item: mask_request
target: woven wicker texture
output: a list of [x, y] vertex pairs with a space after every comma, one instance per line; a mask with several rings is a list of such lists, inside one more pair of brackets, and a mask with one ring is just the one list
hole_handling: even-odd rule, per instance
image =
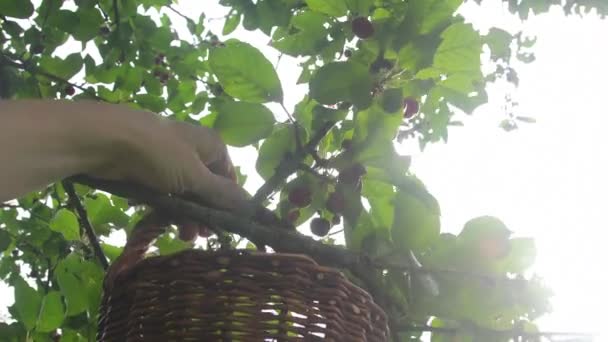
[[319, 266], [307, 257], [295, 255], [233, 252], [209, 253], [199, 250], [189, 250], [171, 256], [147, 258], [126, 274], [117, 278], [111, 293], [104, 295], [99, 324], [99, 341], [354, 341], [386, 341], [387, 328], [385, 315], [372, 301], [367, 293], [350, 283], [337, 271]]
[[366, 292], [355, 286], [336, 270], [320, 266], [307, 256], [288, 254], [271, 254], [241, 251], [208, 252], [200, 250], [187, 250], [171, 255], [144, 259], [112, 279], [112, 286], [105, 291], [100, 310], [98, 341], [262, 341], [387, 341], [388, 330], [386, 316]]

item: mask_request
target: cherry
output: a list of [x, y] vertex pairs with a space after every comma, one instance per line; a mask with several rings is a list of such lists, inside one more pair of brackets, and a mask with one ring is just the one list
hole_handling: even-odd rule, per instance
[[352, 147], [352, 140], [350, 139], [344, 139], [341, 144], [341, 148], [344, 150], [350, 150]]
[[352, 30], [355, 35], [359, 38], [364, 39], [370, 38], [374, 33], [374, 28], [372, 24], [367, 17], [358, 17], [352, 20]]
[[291, 190], [288, 195], [288, 199], [290, 203], [297, 207], [302, 208], [307, 206], [311, 204], [312, 198], [312, 193], [308, 188], [301, 186], [302, 187], [297, 187]]
[[335, 214], [342, 213], [344, 210], [345, 204], [345, 200], [344, 195], [340, 192], [334, 192], [330, 194], [326, 203], [326, 208], [331, 212]]
[[31, 53], [34, 54], [41, 54], [44, 50], [44, 46], [41, 44], [34, 44], [36, 45], [32, 45], [31, 49]]
[[105, 36], [109, 34], [110, 33], [110, 29], [108, 27], [104, 26], [102, 26], [101, 28], [100, 26], [99, 33], [100, 35]]
[[312, 220], [310, 224], [310, 228], [312, 233], [317, 236], [322, 237], [327, 235], [330, 229], [330, 224], [328, 220], [323, 218], [317, 217]]
[[339, 215], [335, 215], [332, 219], [332, 223], [333, 225], [337, 225], [340, 224], [341, 220], [341, 217]]
[[73, 86], [69, 85], [67, 86], [66, 86], [64, 90], [65, 94], [69, 96], [73, 96], [75, 94], [75, 90]]
[[417, 100], [411, 97], [409, 97], [404, 99], [404, 110], [403, 114], [404, 118], [409, 119], [413, 117], [414, 115], [418, 113], [419, 109], [419, 104]]
[[338, 177], [340, 182], [346, 184], [352, 184], [350, 185], [357, 184], [360, 180], [361, 176], [365, 175], [366, 173], [365, 167], [362, 165], [357, 163], [350, 167], [346, 169], [341, 171]]
[[296, 222], [298, 219], [300, 215], [300, 212], [297, 210], [292, 210], [294, 211], [290, 211], [287, 215], [287, 220], [292, 223]]

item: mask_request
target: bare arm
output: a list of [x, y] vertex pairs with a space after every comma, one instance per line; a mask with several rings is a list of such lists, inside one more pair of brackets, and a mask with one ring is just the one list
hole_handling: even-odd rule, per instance
[[[78, 102], [43, 100], [0, 100], [0, 202], [19, 197], [66, 177], [81, 173], [102, 178], [133, 181], [153, 188], [159, 191], [177, 193], [192, 192], [223, 208], [236, 208], [249, 196], [228, 177], [234, 172], [225, 146], [214, 132], [206, 128], [162, 119], [152, 113], [131, 109], [124, 106], [84, 101]], [[208, 169], [209, 165], [214, 169], [215, 174]]]

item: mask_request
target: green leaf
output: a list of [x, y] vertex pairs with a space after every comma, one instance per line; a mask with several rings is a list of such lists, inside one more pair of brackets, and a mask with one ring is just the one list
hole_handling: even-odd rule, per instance
[[272, 65], [259, 50], [249, 44], [235, 40], [230, 40], [225, 43], [225, 47], [218, 47], [211, 50], [209, 61], [210, 66], [213, 72], [217, 77], [224, 90], [227, 94], [243, 101], [258, 103], [273, 101], [282, 102], [283, 96], [281, 85], [277, 74]]
[[394, 215], [394, 220], [391, 234], [395, 245], [405, 251], [410, 250], [417, 252], [425, 251], [432, 243], [438, 239], [440, 228], [440, 219], [438, 214], [431, 208], [415, 196], [403, 191], [399, 191], [396, 196], [395, 200]]
[[447, 28], [441, 35], [443, 39], [436, 52], [433, 62], [434, 67], [447, 75], [447, 79], [441, 82], [443, 86], [460, 92], [466, 94], [476, 90], [476, 82], [482, 80], [482, 74], [480, 69], [482, 45], [481, 39], [478, 32], [470, 24], [456, 23]]
[[347, 12], [347, 8], [346, 4], [344, 0], [306, 0], [306, 3], [311, 10], [329, 15], [336, 17], [344, 16]]
[[218, 113], [213, 126], [220, 134], [225, 143], [229, 145], [242, 147], [252, 144], [266, 137], [272, 133], [275, 121], [273, 113], [266, 107], [261, 104], [231, 101], [218, 101], [214, 108]]
[[141, 107], [156, 113], [159, 113], [166, 109], [166, 105], [165, 101], [163, 97], [154, 95], [146, 94], [139, 94], [134, 97], [135, 102], [141, 106]]
[[123, 227], [128, 223], [129, 219], [128, 215], [123, 212], [119, 207], [113, 205], [105, 194], [96, 194], [96, 198], [86, 198], [84, 202], [90, 222], [96, 232], [103, 234], [109, 233], [108, 224], [113, 224], [116, 226]]
[[33, 14], [34, 8], [30, 0], [0, 0], [0, 14], [9, 17], [13, 17], [23, 19], [29, 18]]
[[223, 30], [222, 31], [222, 35], [226, 36], [233, 32], [238, 26], [241, 20], [241, 14], [239, 13], [232, 13], [232, 14], [228, 16], [224, 24]]
[[328, 31], [324, 26], [328, 22], [328, 17], [320, 13], [309, 11], [305, 11], [294, 16], [290, 21], [290, 25], [293, 29], [288, 30], [278, 27], [273, 36], [272, 46], [284, 53], [294, 56], [318, 54], [324, 46], [328, 43], [327, 39]]
[[60, 209], [49, 223], [51, 230], [58, 232], [62, 234], [66, 240], [70, 241], [75, 240], [80, 240], [80, 232], [79, 223], [76, 217], [70, 210], [64, 209]]
[[61, 295], [59, 291], [49, 291], [43, 299], [41, 309], [36, 328], [36, 331], [41, 332], [49, 332], [53, 331], [61, 326], [63, 322], [65, 313]]
[[12, 239], [9, 233], [4, 229], [0, 229], [0, 253], [5, 251], [10, 245], [12, 243]]
[[104, 253], [110, 260], [112, 262], [122, 253], [123, 249], [123, 248], [111, 245], [105, 243], [101, 243], [101, 246]]
[[87, 293], [84, 290], [83, 283], [78, 279], [74, 273], [74, 267], [71, 267], [70, 263], [64, 260], [56, 267], [55, 275], [61, 292], [65, 299], [66, 307], [66, 316], [73, 316], [82, 313], [87, 309], [88, 303]]
[[514, 37], [508, 32], [498, 28], [494, 27], [489, 30], [488, 34], [483, 37], [483, 41], [489, 46], [492, 54], [493, 59], [502, 59], [506, 61], [510, 60], [511, 53], [510, 44]]
[[144, 69], [140, 67], [134, 67], [126, 65], [121, 68], [121, 73], [117, 76], [116, 88], [127, 93], [135, 92], [141, 88], [144, 73]]
[[372, 81], [367, 69], [361, 65], [350, 62], [332, 62], [320, 68], [313, 76], [309, 84], [311, 97], [320, 103], [328, 105], [332, 105], [342, 101], [351, 102], [360, 109], [366, 109], [371, 103], [372, 97], [371, 93], [372, 89]]
[[32, 330], [35, 326], [37, 321], [41, 306], [42, 298], [39, 292], [29, 286], [21, 277], [17, 277], [13, 284], [14, 290], [15, 306], [20, 319], [20, 322], [23, 323], [28, 330]]
[[76, 74], [82, 69], [84, 63], [80, 53], [75, 53], [68, 55], [65, 59], [57, 58], [59, 57], [42, 56], [40, 60], [40, 66], [44, 71], [61, 78], [68, 80]]
[[532, 266], [535, 261], [537, 252], [534, 239], [530, 238], [513, 238], [509, 240], [510, 246], [510, 252], [503, 264], [501, 268], [504, 272], [515, 273], [522, 273]]
[[190, 247], [190, 243], [185, 242], [177, 238], [173, 238], [168, 234], [164, 234], [158, 238], [155, 244], [158, 248], [160, 255], [167, 255], [176, 253], [186, 249]]
[[86, 42], [96, 37], [99, 33], [99, 29], [104, 21], [102, 16], [98, 9], [94, 7], [88, 8], [80, 8], [77, 13], [78, 19], [78, 25], [71, 28], [69, 32], [73, 35], [75, 39], [84, 42]]
[[[260, 148], [258, 159], [256, 163], [256, 168], [261, 177], [268, 180], [275, 172], [276, 168], [287, 153], [293, 153], [296, 147], [295, 140], [294, 129], [292, 125], [287, 125], [278, 127], [264, 142]], [[300, 130], [301, 134], [300, 135], [303, 140], [307, 138], [304, 130]]]
[[345, 3], [348, 9], [355, 14], [360, 16], [364, 16], [368, 15], [374, 3], [374, 1], [372, 0], [344, 0]]

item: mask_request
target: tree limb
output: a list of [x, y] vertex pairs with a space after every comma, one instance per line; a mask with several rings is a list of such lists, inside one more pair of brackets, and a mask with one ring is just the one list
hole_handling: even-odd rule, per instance
[[92, 246], [95, 255], [99, 261], [104, 270], [107, 270], [109, 266], [108, 262], [103, 251], [95, 233], [89, 220], [86, 210], [83, 206], [73, 186], [72, 182], [68, 181], [64, 181], [63, 185], [68, 195], [70, 206], [76, 210], [78, 218], [80, 224], [84, 229], [88, 239]]

